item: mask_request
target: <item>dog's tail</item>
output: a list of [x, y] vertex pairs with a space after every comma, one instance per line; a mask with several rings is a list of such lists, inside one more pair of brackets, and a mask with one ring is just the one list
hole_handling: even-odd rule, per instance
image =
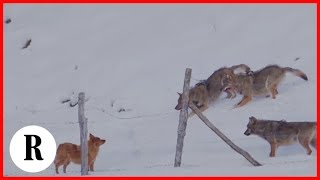
[[308, 79], [305, 73], [300, 70], [289, 67], [284, 67], [283, 70], [284, 68], [285, 72], [289, 72], [307, 81], [308, 81]]
[[61, 152], [62, 150], [63, 152], [63, 147], [62, 146], [64, 145], [60, 144], [57, 149], [56, 154], [54, 161], [55, 166], [56, 165], [56, 163], [57, 165], [60, 160], [59, 157], [60, 159], [59, 155]]

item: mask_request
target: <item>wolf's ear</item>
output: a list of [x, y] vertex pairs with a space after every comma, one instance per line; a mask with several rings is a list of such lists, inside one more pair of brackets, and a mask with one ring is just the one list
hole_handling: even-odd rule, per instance
[[252, 116], [250, 117], [249, 118], [249, 122], [252, 124], [258, 120], [254, 117]]
[[90, 133], [89, 135], [90, 139], [93, 139], [95, 137]]

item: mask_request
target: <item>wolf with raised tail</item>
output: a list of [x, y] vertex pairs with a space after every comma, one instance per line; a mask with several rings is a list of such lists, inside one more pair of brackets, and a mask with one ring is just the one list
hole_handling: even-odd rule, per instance
[[289, 67], [281, 67], [277, 65], [269, 65], [260, 70], [256, 71], [248, 71], [244, 73], [235, 74], [236, 80], [231, 82], [226, 79], [222, 82], [223, 86], [222, 90], [228, 93], [228, 96], [234, 97], [237, 92], [244, 95], [241, 101], [234, 106], [236, 107], [240, 107], [246, 104], [251, 101], [253, 96], [263, 96], [270, 97], [275, 100], [278, 91], [277, 87], [284, 78], [287, 72], [291, 73], [301, 78], [306, 81], [308, 80], [307, 75], [300, 70]]

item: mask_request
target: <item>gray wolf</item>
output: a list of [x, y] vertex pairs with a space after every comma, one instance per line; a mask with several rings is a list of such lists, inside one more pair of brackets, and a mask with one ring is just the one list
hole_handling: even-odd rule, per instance
[[[80, 146], [75, 144], [69, 143], [63, 143], [58, 146], [55, 159], [54, 161], [56, 173], [59, 174], [58, 168], [63, 165], [63, 172], [66, 173], [66, 169], [68, 165], [72, 162], [76, 164], [81, 164], [81, 155]], [[90, 171], [94, 171], [94, 164], [99, 151], [99, 147], [107, 141], [99, 138], [100, 137], [96, 137], [90, 133], [89, 137], [88, 144], [88, 161], [89, 169]]]
[[312, 152], [311, 148], [309, 147], [310, 143], [316, 149], [316, 131], [317, 127], [316, 122], [288, 122], [284, 120], [277, 121], [275, 120], [261, 120], [254, 117], [250, 117], [247, 126], [247, 130], [243, 133], [248, 136], [252, 134], [257, 135], [262, 138], [266, 140], [270, 144], [271, 150], [269, 156], [274, 158], [276, 155], [276, 151], [279, 146], [290, 145], [297, 142], [305, 149], [309, 156]]
[[[194, 103], [199, 109], [202, 112], [207, 109], [208, 109], [209, 105], [209, 95], [206, 86], [207, 85], [203, 82], [195, 85], [194, 87], [190, 89], [189, 94], [189, 103]], [[180, 93], [178, 93], [179, 96], [178, 103], [175, 108], [177, 110], [181, 110], [182, 108], [182, 94]], [[192, 111], [190, 114], [189, 112], [189, 117], [193, 116], [194, 114]]]
[[306, 81], [308, 80], [307, 75], [300, 70], [287, 67], [281, 67], [277, 65], [269, 65], [260, 70], [256, 71], [248, 71], [245, 73], [235, 74], [236, 83], [232, 82], [226, 80], [222, 83], [223, 85], [223, 91], [227, 92], [229, 97], [235, 97], [236, 92], [243, 94], [242, 100], [238, 103], [237, 103], [235, 107], [240, 107], [246, 104], [251, 101], [253, 96], [259, 96], [263, 95], [267, 97], [271, 95], [272, 99], [275, 99], [278, 92], [277, 86], [278, 86], [280, 82], [284, 79], [286, 73], [289, 72], [301, 78]]
[[[222, 83], [226, 78], [228, 82], [234, 83], [235, 78], [234, 69], [232, 69], [237, 67], [235, 66], [231, 68], [224, 67], [217, 70], [207, 79], [200, 82], [190, 89], [189, 96], [189, 103], [194, 103], [200, 110], [202, 112], [207, 109], [208, 109], [210, 103], [212, 103], [216, 101], [221, 94], [222, 93], [221, 89], [223, 88]], [[175, 108], [177, 110], [181, 110], [182, 108], [182, 98], [181, 93], [178, 93], [179, 95], [178, 103]], [[190, 118], [193, 114], [194, 115], [192, 111], [189, 115]], [[240, 64], [239, 67], [241, 67]]]

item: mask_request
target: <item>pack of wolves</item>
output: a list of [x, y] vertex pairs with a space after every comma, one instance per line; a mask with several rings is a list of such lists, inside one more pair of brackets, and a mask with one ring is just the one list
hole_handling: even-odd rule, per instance
[[[224, 91], [227, 95], [227, 98], [234, 99], [238, 93], [244, 97], [233, 107], [238, 108], [243, 106], [250, 102], [254, 96], [264, 96], [268, 98], [276, 99], [276, 95], [279, 93], [277, 87], [284, 78], [286, 73], [290, 73], [308, 82], [308, 78], [306, 74], [300, 70], [289, 67], [281, 67], [277, 65], [269, 65], [257, 71], [252, 71], [248, 65], [241, 64], [230, 67], [224, 67], [217, 70], [207, 79], [199, 82], [190, 89], [189, 94], [189, 103], [193, 103], [202, 112], [209, 108], [209, 104], [214, 103]], [[284, 120], [260, 120], [250, 116], [247, 128], [244, 134], [248, 136], [252, 134], [259, 136], [269, 142], [271, 149], [269, 156], [274, 157], [279, 146], [288, 145], [299, 142], [306, 151], [309, 156], [312, 152], [310, 144], [316, 149], [316, 122], [288, 122]], [[182, 96], [178, 92], [179, 96], [178, 103], [175, 108], [177, 110], [182, 110]], [[189, 113], [189, 117], [194, 116], [193, 112]]]
[[[247, 65], [243, 64], [239, 64], [231, 67], [224, 67], [217, 70], [207, 79], [200, 82], [190, 89], [189, 99], [189, 103], [192, 102], [199, 108], [201, 112], [205, 110], [209, 107], [209, 104], [215, 102], [220, 96], [223, 92], [227, 92], [227, 98], [235, 98], [237, 93], [243, 95], [243, 97], [241, 101], [235, 105], [235, 108], [243, 106], [252, 100], [252, 96], [263, 96], [270, 97], [275, 99], [278, 92], [277, 86], [284, 78], [287, 72], [291, 73], [301, 78], [306, 81], [308, 80], [306, 74], [300, 70], [287, 67], [281, 67], [277, 65], [270, 65], [263, 68], [257, 71], [252, 71]], [[179, 96], [178, 103], [175, 108], [177, 110], [181, 110], [182, 106], [181, 94], [178, 92]], [[234, 72], [240, 68], [243, 72], [237, 73]]]

